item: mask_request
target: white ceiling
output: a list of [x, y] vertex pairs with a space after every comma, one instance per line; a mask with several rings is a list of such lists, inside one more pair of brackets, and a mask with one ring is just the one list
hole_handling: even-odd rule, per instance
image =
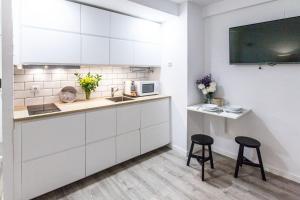
[[187, 1], [194, 2], [203, 6], [206, 5], [222, 1], [223, 0], [169, 0], [167, 1], [172, 1], [178, 3], [182, 3]]

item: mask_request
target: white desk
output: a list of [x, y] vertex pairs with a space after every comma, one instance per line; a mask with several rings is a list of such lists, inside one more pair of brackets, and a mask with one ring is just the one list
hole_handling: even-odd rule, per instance
[[206, 111], [202, 109], [201, 105], [204, 105], [202, 104], [196, 104], [198, 105], [189, 106], [188, 105], [187, 110], [191, 111], [198, 112], [211, 115], [217, 116], [225, 118], [234, 119], [238, 119], [245, 115], [249, 112], [251, 111], [248, 109], [244, 109], [242, 113], [237, 113], [239, 114], [234, 113], [230, 113], [223, 111], [218, 112], [214, 112]]

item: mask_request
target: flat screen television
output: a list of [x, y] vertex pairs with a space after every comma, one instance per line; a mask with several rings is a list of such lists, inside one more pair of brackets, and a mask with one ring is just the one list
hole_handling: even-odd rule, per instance
[[289, 18], [255, 24], [236, 27], [230, 28], [229, 32], [230, 48], [230, 64], [267, 64], [271, 65], [289, 63], [300, 63], [300, 17], [292, 17], [294, 18]]

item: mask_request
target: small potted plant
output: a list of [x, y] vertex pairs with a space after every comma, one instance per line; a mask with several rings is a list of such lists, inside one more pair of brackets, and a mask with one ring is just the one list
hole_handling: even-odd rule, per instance
[[92, 92], [94, 92], [99, 85], [99, 83], [101, 80], [102, 76], [97, 74], [95, 75], [93, 75], [89, 73], [85, 76], [80, 75], [82, 74], [75, 73], [74, 75], [76, 76], [78, 80], [80, 85], [85, 92], [85, 95], [87, 100], [90, 99], [91, 93]]
[[214, 94], [216, 90], [217, 84], [216, 82], [212, 80], [212, 78], [211, 74], [205, 76], [196, 82], [197, 86], [198, 86], [199, 90], [201, 90], [204, 96], [206, 97], [205, 102], [206, 103], [212, 103], [212, 101]]

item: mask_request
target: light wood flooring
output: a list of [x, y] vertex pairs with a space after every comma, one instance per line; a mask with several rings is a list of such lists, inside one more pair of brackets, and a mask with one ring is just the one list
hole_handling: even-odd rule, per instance
[[186, 167], [186, 158], [173, 150], [165, 147], [111, 168], [82, 180], [59, 189], [35, 199], [38, 200], [135, 200], [234, 200], [300, 200], [300, 184], [295, 183], [280, 177], [267, 173], [267, 183], [261, 180], [259, 169], [245, 166], [240, 170], [240, 174], [238, 179], [233, 178], [233, 174], [235, 165], [235, 161], [214, 153], [215, 169], [213, 170], [209, 168], [209, 162], [206, 163], [206, 168], [205, 173], [206, 181], [202, 183], [201, 178], [200, 164], [192, 158], [191, 167]]

